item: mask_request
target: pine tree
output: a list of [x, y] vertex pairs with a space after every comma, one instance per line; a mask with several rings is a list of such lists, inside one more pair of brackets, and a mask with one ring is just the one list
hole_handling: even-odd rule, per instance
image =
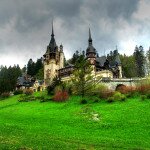
[[18, 77], [21, 76], [21, 70], [18, 64], [17, 67], [15, 64], [12, 68], [11, 65], [8, 69], [5, 65], [5, 67], [1, 67], [0, 72], [0, 93], [13, 91], [15, 89], [17, 80]]
[[145, 59], [143, 47], [141, 45], [138, 49], [137, 45], [135, 48], [134, 55], [136, 67], [137, 77], [144, 77], [145, 75]]
[[42, 58], [36, 60], [38, 61], [35, 63], [35, 73], [36, 75], [39, 71], [39, 70], [43, 68]]
[[124, 55], [120, 55], [121, 62], [122, 64], [122, 68], [123, 76], [127, 78], [137, 77], [135, 76], [137, 76], [136, 69], [135, 60], [133, 55], [128, 56]]
[[75, 64], [75, 68], [73, 73], [72, 82], [74, 86], [75, 90], [77, 94], [82, 96], [82, 100], [86, 94], [90, 92], [91, 92], [91, 90], [93, 87], [94, 82], [93, 81], [93, 76], [91, 74], [93, 69], [88, 60], [85, 59], [83, 55], [80, 55], [78, 60], [77, 60]]
[[27, 69], [26, 64], [22, 69], [22, 74], [26, 74]]
[[33, 76], [35, 75], [35, 64], [31, 58], [28, 62], [27, 67], [27, 74]]

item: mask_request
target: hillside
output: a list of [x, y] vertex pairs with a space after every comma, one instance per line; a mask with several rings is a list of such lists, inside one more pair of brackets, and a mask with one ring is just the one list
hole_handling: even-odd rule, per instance
[[[111, 104], [104, 102], [88, 104], [89, 105], [79, 105], [79, 97], [74, 97], [70, 98], [70, 101], [63, 103], [48, 102], [40, 103], [39, 101], [29, 102], [17, 102], [19, 96], [14, 96], [6, 100], [0, 101], [0, 149], [4, 150], [9, 149], [15, 150], [16, 149], [30, 150], [32, 149], [55, 150], [87, 149], [92, 150], [107, 149], [150, 149], [150, 125], [150, 101], [146, 100], [141, 102], [138, 98], [134, 99], [129, 99], [125, 102], [116, 102]], [[100, 121], [94, 121], [88, 118], [87, 119], [83, 113], [86, 113], [86, 110], [90, 110], [95, 112], [99, 114]]]

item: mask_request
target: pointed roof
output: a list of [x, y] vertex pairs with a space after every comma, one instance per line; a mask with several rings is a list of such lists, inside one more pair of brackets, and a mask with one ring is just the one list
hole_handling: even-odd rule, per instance
[[93, 47], [92, 42], [91, 31], [89, 27], [89, 36], [88, 43], [88, 47], [86, 51], [86, 56], [88, 53], [92, 53], [96, 54], [96, 49]]
[[51, 36], [54, 36], [53, 24], [53, 20], [52, 22], [52, 32]]
[[89, 43], [93, 44], [92, 43], [92, 41], [90, 28], [89, 29], [89, 41], [88, 39]]
[[49, 44], [50, 52], [55, 52], [56, 50], [56, 46], [57, 48], [56, 42], [54, 37], [55, 35], [54, 34], [53, 21], [52, 22], [52, 28], [51, 39]]

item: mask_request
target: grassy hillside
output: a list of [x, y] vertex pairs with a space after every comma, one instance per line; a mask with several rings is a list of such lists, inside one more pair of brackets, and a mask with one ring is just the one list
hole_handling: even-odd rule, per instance
[[[117, 102], [110, 104], [103, 102], [90, 104], [89, 106], [79, 104], [79, 97], [72, 97], [69, 102], [64, 103], [60, 103], [50, 102], [40, 103], [39, 101], [29, 102], [18, 102], [18, 96], [14, 96], [6, 100], [0, 101], [0, 149], [4, 150], [11, 149], [13, 150], [18, 149], [29, 150], [33, 149], [44, 150], [58, 150], [87, 149], [92, 150], [107, 149], [105, 150], [114, 149], [150, 149], [150, 101], [141, 101], [137, 98], [138, 99], [130, 99], [125, 102]], [[82, 113], [85, 107], [89, 108], [99, 114], [100, 118], [99, 122], [94, 121], [85, 117]]]

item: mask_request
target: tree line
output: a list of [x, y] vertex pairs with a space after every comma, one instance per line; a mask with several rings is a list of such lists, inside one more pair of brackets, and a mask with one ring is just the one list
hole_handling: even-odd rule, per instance
[[[150, 47], [145, 53], [142, 46], [136, 46], [133, 54], [129, 56], [128, 57], [125, 53], [124, 55], [120, 54], [119, 55], [122, 67], [123, 75], [123, 77], [127, 78], [138, 77], [144, 77], [146, 75], [150, 75]], [[66, 64], [68, 63], [75, 64], [78, 59], [79, 59], [80, 55], [79, 51], [77, 50], [73, 55], [71, 59], [67, 60]], [[114, 61], [115, 63], [115, 58], [118, 52], [117, 50], [113, 50], [115, 51], [110, 51], [110, 53], [105, 57], [110, 61]], [[83, 50], [81, 54], [85, 56], [85, 52]], [[98, 57], [98, 54], [97, 55]]]
[[24, 75], [28, 74], [29, 75], [32, 77], [35, 77], [36, 79], [43, 80], [44, 76], [43, 69], [43, 65], [42, 58], [39, 59], [38, 58], [36, 62], [35, 62], [31, 59], [30, 58], [27, 64], [27, 68], [25, 65], [22, 69], [18, 66], [20, 65], [15, 65], [12, 67], [11, 65], [10, 67], [2, 66], [0, 68], [0, 94], [5, 93], [3, 92], [7, 92], [14, 91], [15, 90], [18, 77]]
[[[19, 66], [20, 65], [15, 65], [12, 67], [1, 66], [0, 69], [0, 94], [4, 92], [13, 91], [15, 88], [17, 80], [17, 78], [23, 74], [27, 74], [31, 76], [31, 77], [35, 77], [36, 79], [43, 80], [44, 76], [43, 61], [42, 57], [35, 62], [31, 59], [30, 58], [26, 66], [21, 69]], [[142, 46], [136, 46], [133, 54], [129, 56], [125, 55], [126, 54], [123, 55], [119, 54], [121, 62], [123, 73], [123, 77], [129, 78], [136, 77], [143, 77], [146, 75], [150, 75], [150, 49], [145, 52]], [[83, 50], [80, 55], [79, 51], [77, 51], [73, 54], [72, 58], [66, 61], [65, 62], [65, 66], [69, 64], [67, 63], [75, 64], [78, 59], [80, 56], [81, 55], [85, 57], [85, 53]], [[111, 56], [112, 61], [113, 60], [116, 54], [116, 51], [110, 51], [110, 54], [106, 56], [109, 60]]]
[[26, 67], [27, 71], [27, 74], [31, 76], [37, 78], [35, 79], [43, 80], [44, 76], [43, 61], [43, 59], [41, 58], [36, 60], [38, 61], [35, 62], [30, 58], [27, 64], [27, 69]]
[[144, 51], [143, 47], [141, 46], [136, 46], [133, 54], [129, 56], [128, 56], [124, 54], [125, 55], [120, 55], [121, 62], [122, 64], [123, 76], [127, 78], [138, 77], [145, 77], [146, 75], [150, 75], [150, 49], [145, 52]]
[[6, 92], [12, 91], [14, 90], [16, 86], [17, 80], [17, 79], [20, 75], [21, 77], [22, 71], [19, 66], [19, 65], [16, 66], [15, 64], [12, 68], [11, 66], [7, 68], [6, 66], [1, 66], [0, 69], [0, 94]]

